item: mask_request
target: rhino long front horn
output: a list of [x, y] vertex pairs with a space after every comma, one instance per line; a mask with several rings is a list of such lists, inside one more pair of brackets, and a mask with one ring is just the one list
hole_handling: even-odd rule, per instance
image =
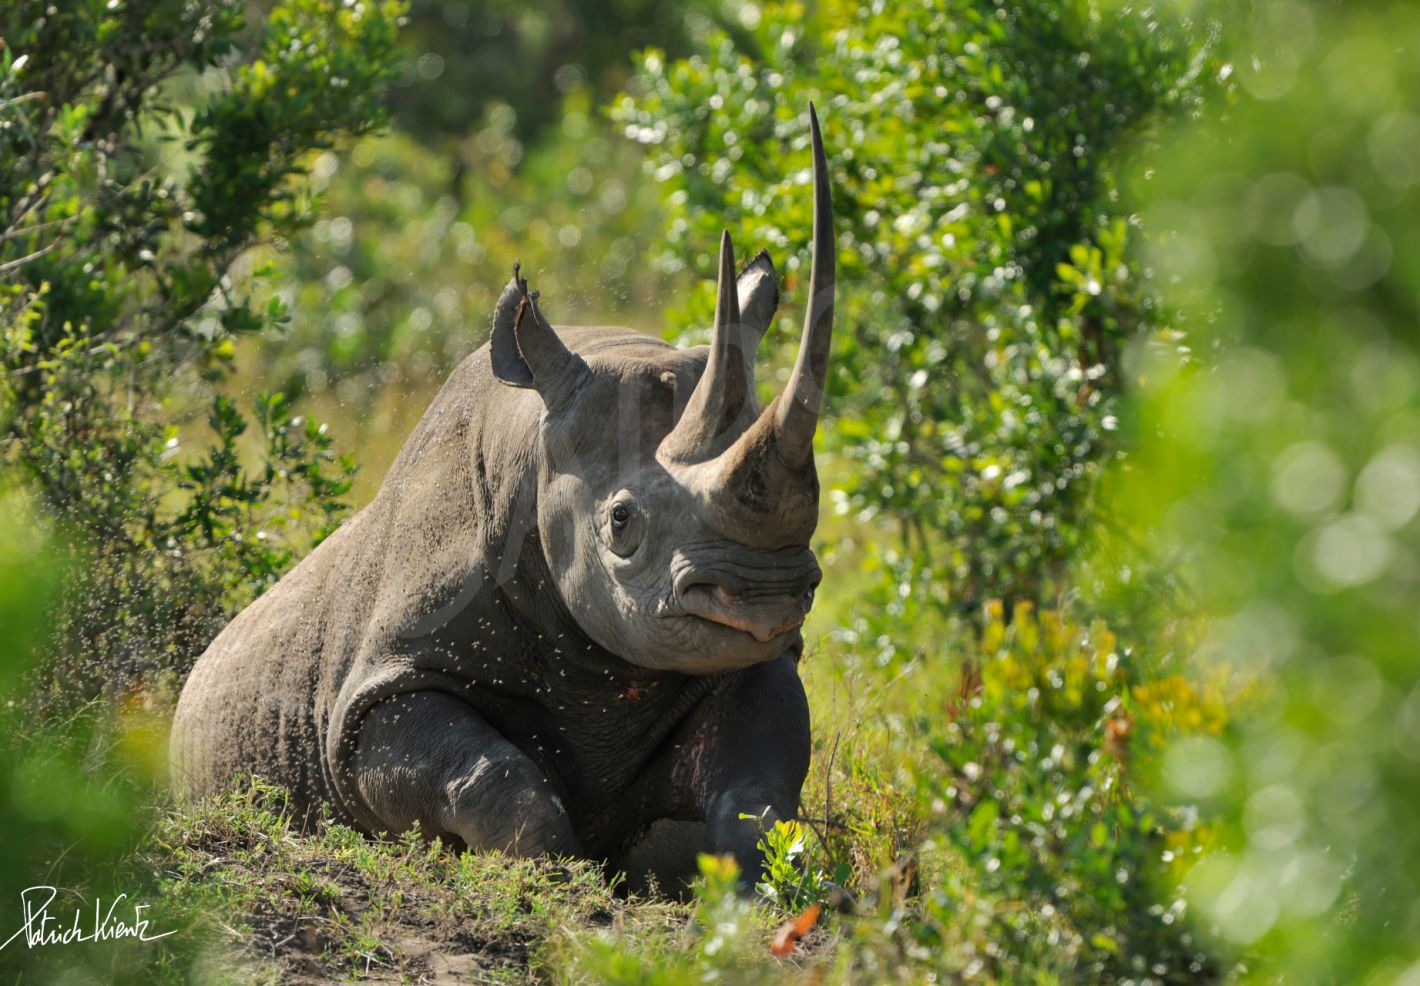
[[817, 117], [810, 104], [813, 168], [813, 234], [807, 309], [801, 341], [793, 371], [786, 388], [717, 461], [718, 485], [763, 523], [766, 514], [775, 514], [775, 521], [782, 529], [800, 531], [816, 524], [818, 484], [813, 461], [813, 442], [827, 379], [835, 294], [835, 243], [827, 164]]
[[826, 159], [816, 112], [810, 103], [813, 168], [813, 229], [811, 271], [808, 289], [808, 305], [797, 359], [786, 390], [770, 409], [774, 411], [777, 452], [787, 465], [800, 466], [812, 459], [812, 446], [826, 385], [834, 308], [836, 269], [832, 206]]
[[[778, 547], [806, 544], [816, 524], [819, 492], [812, 447], [826, 383], [834, 306], [835, 246], [827, 164], [817, 117], [811, 105], [814, 207], [808, 307], [796, 362], [786, 389], [758, 416], [730, 427], [731, 441], [723, 441], [727, 410], [753, 407], [752, 378], [748, 360], [730, 359], [735, 334], [721, 329], [722, 320], [717, 316], [716, 338], [707, 369], [692, 398], [692, 403], [668, 439], [680, 455], [666, 458], [668, 464], [682, 462], [682, 480], [698, 491], [722, 528], [746, 543]], [[721, 310], [732, 312], [733, 295], [726, 294], [728, 239], [722, 251]], [[720, 408], [720, 413], [707, 415], [714, 425], [706, 425], [702, 408]], [[747, 357], [752, 343], [732, 352]], [[735, 401], [713, 396], [728, 390]]]

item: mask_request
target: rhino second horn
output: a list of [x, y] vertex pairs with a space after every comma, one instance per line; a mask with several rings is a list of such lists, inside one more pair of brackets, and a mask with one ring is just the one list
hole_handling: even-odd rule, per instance
[[661, 443], [660, 454], [666, 461], [682, 464], [704, 462], [721, 454], [744, 430], [753, 419], [753, 359], [760, 332], [742, 320], [734, 267], [734, 254], [729, 232], [724, 231], [720, 243], [716, 309], [709, 356], [705, 370], [676, 426]]

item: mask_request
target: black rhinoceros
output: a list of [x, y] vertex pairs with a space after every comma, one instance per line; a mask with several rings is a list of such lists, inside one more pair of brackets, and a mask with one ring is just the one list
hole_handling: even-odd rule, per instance
[[335, 818], [370, 833], [418, 830], [460, 846], [533, 854], [581, 854], [668, 885], [703, 851], [733, 853], [750, 879], [758, 874], [760, 825], [795, 814], [809, 759], [809, 714], [797, 667], [803, 622], [821, 575], [809, 542], [817, 521], [818, 487], [812, 448], [827, 370], [834, 297], [834, 243], [827, 169], [817, 120], [810, 106], [814, 180], [812, 260], [808, 310], [797, 360], [785, 391], [761, 412], [754, 392], [753, 355], [779, 301], [774, 266], [762, 251], [736, 278], [728, 233], [721, 241], [717, 306], [711, 346], [683, 350], [624, 328], [551, 327], [517, 270], [494, 310], [491, 340], [457, 367], [404, 446], [375, 498], [222, 632], [197, 662], [179, 700], [170, 743], [174, 785], [188, 797], [215, 791], [248, 773], [282, 785], [308, 820], [327, 802]]

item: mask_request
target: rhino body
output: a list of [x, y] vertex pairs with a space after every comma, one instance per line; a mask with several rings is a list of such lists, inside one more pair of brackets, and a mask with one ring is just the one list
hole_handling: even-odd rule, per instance
[[517, 271], [495, 310], [491, 341], [459, 365], [410, 436], [375, 498], [230, 624], [199, 659], [180, 697], [170, 743], [175, 788], [186, 797], [216, 792], [248, 773], [279, 783], [308, 822], [328, 804], [335, 818], [368, 833], [418, 830], [468, 848], [589, 856], [667, 888], [691, 872], [696, 851], [732, 852], [748, 879], [757, 876], [760, 825], [795, 815], [809, 759], [809, 713], [797, 668], [801, 624], [821, 575], [807, 542], [816, 521], [818, 487], [811, 458], [832, 317], [832, 236], [824, 157], [814, 118], [815, 196], [814, 274], [799, 364], [784, 395], [762, 410], [753, 396], [752, 354], [779, 300], [775, 271], [762, 253], [736, 279], [728, 236], [722, 241], [719, 301], [711, 346], [682, 350], [623, 328], [551, 327]]

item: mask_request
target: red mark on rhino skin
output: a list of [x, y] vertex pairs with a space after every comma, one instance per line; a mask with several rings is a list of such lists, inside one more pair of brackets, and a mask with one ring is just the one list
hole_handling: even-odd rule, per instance
[[690, 763], [691, 773], [690, 784], [692, 790], [698, 790], [700, 783], [702, 760], [707, 740], [705, 732], [701, 730], [695, 734], [693, 748], [690, 754]]
[[645, 690], [634, 684], [626, 688], [623, 697], [626, 701], [635, 702], [642, 698], [645, 694]]

